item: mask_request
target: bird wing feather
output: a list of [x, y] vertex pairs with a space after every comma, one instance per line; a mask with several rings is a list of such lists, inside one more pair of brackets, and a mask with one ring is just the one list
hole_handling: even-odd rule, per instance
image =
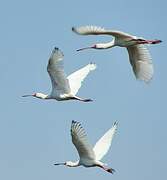
[[133, 36], [127, 33], [121, 32], [123, 31], [111, 30], [107, 30], [101, 27], [89, 25], [88, 26], [74, 27], [72, 27], [72, 31], [80, 35], [111, 35], [117, 38], [127, 39], [131, 39], [135, 37], [136, 36]]
[[47, 70], [50, 76], [52, 84], [52, 93], [61, 94], [69, 93], [70, 91], [70, 89], [68, 81], [64, 72], [63, 62], [63, 58], [64, 56], [62, 52], [57, 48], [55, 48], [52, 52], [51, 56], [50, 56], [47, 68]]
[[86, 134], [84, 129], [82, 128], [80, 123], [75, 121], [72, 121], [71, 127], [71, 131], [72, 141], [76, 148], [80, 157], [80, 160], [85, 159], [91, 160], [95, 159], [95, 157], [93, 149], [90, 143], [88, 142]]
[[109, 129], [96, 143], [93, 149], [95, 154], [96, 160], [101, 160], [106, 153], [107, 153], [111, 145], [113, 138], [114, 135], [117, 129], [117, 122], [115, 122], [112, 127], [112, 128]]
[[96, 65], [92, 63], [91, 63], [87, 65], [75, 72], [68, 76], [67, 79], [68, 79], [71, 91], [71, 94], [76, 95], [76, 94], [81, 86], [83, 81], [90, 72], [91, 71], [96, 69]]
[[140, 44], [139, 45], [131, 46], [127, 47], [127, 48], [129, 55], [129, 59], [133, 69], [135, 75], [137, 79], [144, 80], [142, 81], [148, 82], [152, 79], [153, 73], [154, 71], [151, 56], [148, 49], [147, 49], [146, 45]]

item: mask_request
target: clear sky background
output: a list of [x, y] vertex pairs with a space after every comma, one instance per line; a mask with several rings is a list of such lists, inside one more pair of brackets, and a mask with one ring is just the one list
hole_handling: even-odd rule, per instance
[[[112, 179], [117, 180], [166, 179], [167, 149], [167, 127], [166, 112], [167, 100], [166, 96], [167, 88], [167, 60], [166, 56], [167, 28], [166, 21], [167, 13], [166, 9], [167, 5], [166, 1], [142, 0], [138, 1], [130, 0], [119, 0], [115, 1], [107, 0], [99, 1], [91, 0], [80, 1], [50, 0], [44, 1], [0, 0], [0, 80], [1, 84], [0, 91], [0, 179], [7, 180], [26, 180], [77, 179]], [[162, 39], [163, 43], [149, 47], [152, 56], [155, 69], [153, 80], [148, 84], [136, 80], [129, 64], [126, 49], [116, 48], [100, 51], [94, 50], [76, 52], [76, 49], [97, 42], [110, 41], [111, 37], [78, 36], [71, 31], [72, 26], [88, 25], [89, 24], [97, 25], [108, 28], [121, 30], [150, 39]], [[51, 87], [50, 80], [46, 70], [48, 59], [54, 46], [58, 47], [64, 52], [65, 70], [68, 74], [87, 64], [91, 61], [97, 63], [97, 69], [88, 76], [78, 94], [79, 96], [94, 99], [94, 103], [70, 102], [45, 101], [33, 98], [21, 98], [23, 94], [38, 92], [50, 93]], [[117, 171], [114, 175], [105, 172], [98, 168], [77, 168], [55, 167], [54, 163], [69, 160], [78, 160], [77, 152], [71, 141], [70, 128], [72, 120], [80, 121], [85, 129], [92, 144], [96, 142], [112, 125], [116, 119], [119, 124], [118, 131], [114, 138], [112, 146], [109, 152], [102, 160]]]

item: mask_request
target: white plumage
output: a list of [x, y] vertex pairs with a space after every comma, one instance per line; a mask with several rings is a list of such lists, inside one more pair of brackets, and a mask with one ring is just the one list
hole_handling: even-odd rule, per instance
[[89, 47], [78, 49], [78, 51], [91, 48], [96, 49], [106, 49], [111, 48], [115, 46], [126, 47], [128, 51], [129, 55], [130, 62], [132, 66], [133, 71], [137, 79], [144, 80], [142, 81], [148, 82], [152, 79], [154, 70], [153, 71], [153, 66], [151, 56], [147, 48], [144, 44], [156, 44], [162, 42], [161, 40], [148, 40], [131, 35], [130, 34], [115, 30], [107, 30], [103, 28], [95, 26], [82, 26], [80, 27], [74, 27], [73, 26], [72, 31], [80, 35], [110, 35], [114, 36], [114, 38], [111, 42], [105, 43], [100, 43], [93, 45]]
[[136, 78], [144, 81], [149, 82], [150, 80], [153, 76], [154, 70], [150, 53], [149, 52], [145, 45], [141, 44], [137, 45], [127, 47], [127, 48], [129, 55], [129, 59], [133, 69], [134, 75], [135, 73]]
[[64, 71], [63, 60], [64, 55], [63, 54], [58, 48], [56, 48], [53, 50], [48, 62], [47, 70], [51, 79], [52, 87], [52, 92], [51, 94], [56, 96], [60, 96], [62, 94], [69, 94], [70, 92], [70, 87]]
[[117, 129], [117, 123], [115, 122], [112, 127], [112, 128], [109, 129], [96, 143], [93, 149], [93, 150], [95, 153], [96, 160], [100, 160], [105, 156], [109, 149], [111, 145], [113, 138], [114, 135]]
[[96, 65], [93, 63], [91, 63], [87, 65], [71, 74], [67, 77], [70, 87], [71, 94], [77, 95], [76, 94], [80, 88], [82, 84], [83, 81], [90, 72], [91, 71], [95, 70], [96, 69]]
[[37, 93], [30, 95], [24, 95], [23, 97], [31, 96], [36, 97], [42, 99], [55, 99], [59, 101], [66, 100], [77, 100], [85, 102], [93, 101], [90, 99], [84, 99], [76, 96], [76, 94], [81, 86], [83, 81], [90, 72], [96, 69], [96, 65], [93, 63], [91, 63], [82, 68], [77, 71], [73, 73], [67, 77], [64, 71], [63, 60], [64, 55], [63, 54], [59, 49], [55, 47], [49, 59], [47, 69], [48, 72], [51, 80], [52, 86], [52, 90], [50, 95], [46, 95], [42, 93]]
[[68, 161], [64, 163], [57, 163], [54, 165], [65, 165], [70, 167], [74, 167], [82, 165], [83, 166], [88, 167], [92, 167], [96, 166], [101, 168], [108, 172], [113, 173], [114, 171], [114, 169], [106, 167], [104, 163], [100, 161], [108, 151], [111, 145], [113, 137], [116, 131], [117, 127], [117, 122], [115, 122], [111, 128], [98, 140], [93, 149], [92, 145], [89, 142], [86, 135], [85, 131], [82, 127], [80, 123], [75, 121], [72, 121], [71, 127], [71, 131], [72, 141], [78, 152], [80, 158], [78, 161], [74, 162]]
[[[106, 30], [106, 29], [101, 27], [95, 26], [89, 25], [91, 26], [83, 26], [79, 27], [75, 28], [77, 27], [72, 27], [72, 31], [80, 35], [110, 35], [121, 38], [132, 38], [132, 35], [131, 35], [127, 33], [121, 32], [123, 31], [113, 30]], [[135, 37], [134, 35], [133, 37]]]
[[72, 141], [76, 148], [78, 152], [80, 159], [80, 161], [88, 160], [88, 161], [90, 160], [94, 160], [95, 158], [95, 154], [91, 145], [88, 141], [86, 134], [84, 129], [82, 128], [80, 123], [75, 121], [72, 121], [71, 128], [71, 133]]

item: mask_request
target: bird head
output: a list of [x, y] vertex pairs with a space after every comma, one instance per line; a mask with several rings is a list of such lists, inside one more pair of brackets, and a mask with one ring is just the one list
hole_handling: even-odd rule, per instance
[[96, 44], [91, 46], [78, 49], [76, 50], [79, 51], [80, 51], [88, 49], [97, 49], [97, 45]]
[[107, 44], [105, 43], [99, 43], [86, 47], [78, 49], [76, 50], [79, 51], [89, 49], [104, 49], [108, 48]]
[[25, 95], [21, 96], [24, 97], [29, 97], [30, 96], [42, 99], [46, 99], [47, 97], [48, 96], [42, 93], [33, 93], [35, 94]]

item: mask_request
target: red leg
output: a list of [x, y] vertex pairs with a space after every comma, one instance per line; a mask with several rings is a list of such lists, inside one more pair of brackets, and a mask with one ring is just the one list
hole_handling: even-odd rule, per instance
[[144, 41], [139, 41], [139, 44], [157, 44], [163, 42], [160, 40], [142, 40]]
[[101, 168], [108, 172], [113, 174], [115, 171], [114, 169], [103, 166], [101, 166]]
[[157, 44], [163, 42], [160, 40], [147, 40], [148, 44]]

